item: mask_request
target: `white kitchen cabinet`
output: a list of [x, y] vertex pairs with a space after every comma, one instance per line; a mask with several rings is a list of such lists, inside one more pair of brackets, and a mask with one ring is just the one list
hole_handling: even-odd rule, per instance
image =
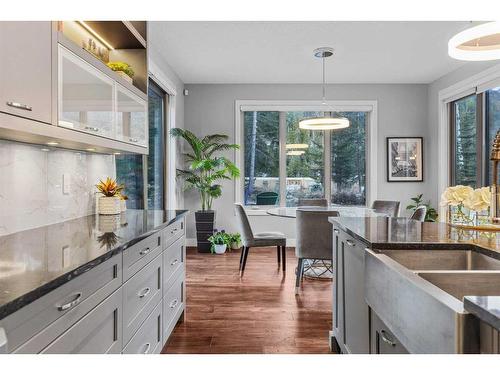
[[122, 141], [146, 147], [148, 141], [147, 106], [147, 102], [117, 83], [116, 86], [116, 139]]
[[115, 134], [114, 123], [114, 84], [113, 80], [59, 44], [58, 51], [58, 73], [59, 77], [58, 84], [58, 125], [64, 127], [108, 138], [114, 138]]
[[52, 52], [51, 48], [52, 26], [51, 21], [37, 22], [9, 22], [0, 22], [0, 51], [1, 56], [0, 67], [0, 112], [50, 124], [52, 123], [52, 80], [56, 78], [52, 77]]

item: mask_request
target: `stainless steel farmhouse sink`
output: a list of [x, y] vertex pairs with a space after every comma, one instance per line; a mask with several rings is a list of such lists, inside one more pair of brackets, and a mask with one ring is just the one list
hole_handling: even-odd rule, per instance
[[488, 256], [472, 250], [425, 250], [382, 250], [381, 253], [386, 255], [407, 268], [411, 270], [500, 270], [500, 260]]
[[365, 255], [365, 296], [368, 304], [411, 353], [473, 353], [479, 351], [479, 320], [463, 309], [463, 297], [467, 295], [500, 295], [500, 261], [472, 250], [385, 250], [377, 252], [366, 248]]

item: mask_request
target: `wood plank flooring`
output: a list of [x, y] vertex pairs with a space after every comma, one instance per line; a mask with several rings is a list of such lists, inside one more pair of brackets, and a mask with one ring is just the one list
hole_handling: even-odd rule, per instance
[[296, 261], [293, 248], [287, 248], [287, 268], [285, 276], [277, 265], [276, 248], [252, 248], [248, 257], [245, 273], [241, 279], [238, 271], [240, 251], [236, 250], [222, 255], [200, 254], [193, 248], [188, 248], [187, 253], [187, 300], [185, 321], [178, 324], [162, 353], [215, 353], [219, 354], [234, 353], [329, 353], [328, 333], [331, 328], [332, 281], [305, 279], [300, 296], [294, 295]]

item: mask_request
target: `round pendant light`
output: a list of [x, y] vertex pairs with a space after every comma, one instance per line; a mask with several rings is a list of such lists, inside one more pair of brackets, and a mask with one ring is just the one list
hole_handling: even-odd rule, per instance
[[[299, 121], [299, 128], [306, 130], [332, 130], [345, 128], [349, 127], [349, 119], [342, 117], [336, 117], [327, 116], [323, 117], [316, 117], [303, 119]], [[334, 51], [333, 48], [327, 47], [322, 47], [314, 50], [314, 57], [322, 59], [322, 102], [326, 107], [326, 89], [325, 66], [325, 59], [331, 57]]]
[[500, 22], [489, 22], [465, 30], [457, 34], [448, 41], [448, 53], [450, 57], [460, 60], [469, 61], [483, 61], [500, 59]]

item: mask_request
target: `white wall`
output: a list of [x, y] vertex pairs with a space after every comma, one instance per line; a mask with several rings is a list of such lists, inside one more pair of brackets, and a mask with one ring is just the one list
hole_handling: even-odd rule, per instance
[[[403, 208], [412, 196], [422, 192], [427, 197], [434, 192], [435, 183], [431, 178], [432, 161], [428, 156], [429, 141], [427, 85], [415, 84], [377, 84], [357, 85], [329, 85], [327, 93], [328, 100], [378, 100], [378, 198], [401, 200]], [[235, 100], [317, 100], [321, 94], [321, 87], [317, 85], [288, 85], [244, 84], [240, 85], [210, 84], [186, 85], [190, 95], [185, 98], [185, 127], [199, 136], [217, 132], [227, 134], [234, 140]], [[386, 183], [386, 140], [387, 136], [424, 136], [424, 182], [404, 183]], [[225, 182], [223, 197], [215, 201], [214, 208], [217, 212], [217, 228], [232, 231], [237, 231], [233, 214], [234, 186], [232, 182]], [[290, 239], [295, 237], [295, 222], [291, 219], [258, 216], [250, 218], [255, 231], [279, 230], [285, 232]], [[194, 192], [185, 192], [185, 207], [191, 210], [188, 220], [188, 238], [195, 238], [194, 219], [193, 212], [199, 209], [199, 200]]]

